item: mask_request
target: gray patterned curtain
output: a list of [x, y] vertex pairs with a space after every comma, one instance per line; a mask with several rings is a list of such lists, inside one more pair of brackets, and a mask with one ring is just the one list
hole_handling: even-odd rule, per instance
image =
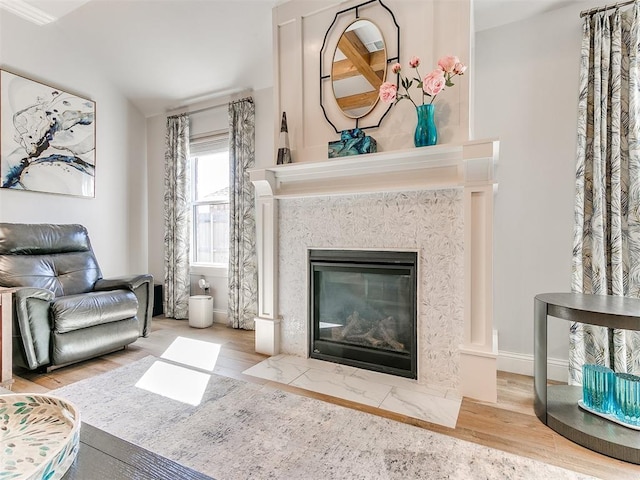
[[229, 104], [229, 120], [230, 132], [229, 147], [230, 169], [230, 237], [228, 322], [233, 328], [254, 329], [254, 319], [257, 314], [257, 264], [254, 189], [249, 179], [248, 170], [255, 165], [255, 109], [252, 97]]
[[188, 319], [188, 304], [190, 292], [189, 261], [190, 231], [191, 215], [190, 194], [189, 153], [189, 120], [187, 115], [167, 117], [164, 190], [164, 239], [165, 247], [164, 310], [167, 317], [179, 319]]
[[[640, 6], [637, 1], [630, 10], [597, 14], [584, 20], [581, 60], [576, 181], [575, 227], [572, 273], [572, 288], [574, 292], [640, 297], [640, 93], [638, 55]], [[579, 385], [582, 379], [581, 370], [583, 363], [594, 363], [608, 366], [619, 372], [640, 373], [640, 337], [637, 333], [573, 323], [570, 334], [570, 353], [569, 357], [570, 383]]]

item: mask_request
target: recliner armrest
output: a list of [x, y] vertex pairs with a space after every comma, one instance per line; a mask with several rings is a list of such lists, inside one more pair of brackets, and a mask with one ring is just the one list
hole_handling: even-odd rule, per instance
[[19, 353], [23, 354], [21, 358], [29, 369], [34, 369], [40, 366], [50, 364], [50, 345], [51, 327], [49, 317], [50, 302], [54, 299], [55, 295], [51, 290], [36, 288], [27, 287], [16, 289], [14, 293], [16, 326], [20, 335], [22, 349]]
[[101, 279], [96, 282], [94, 286], [94, 291], [125, 289], [132, 291], [136, 295], [138, 302], [138, 310], [137, 317], [140, 323], [140, 336], [147, 337], [150, 331], [151, 325], [154, 292], [153, 283], [153, 277], [148, 274], [144, 274], [106, 279]]
[[153, 276], [146, 274], [139, 275], [135, 275], [105, 279], [101, 279], [96, 282], [94, 286], [94, 290], [106, 290], [127, 289], [133, 291], [137, 288], [145, 283], [149, 283], [153, 284]]

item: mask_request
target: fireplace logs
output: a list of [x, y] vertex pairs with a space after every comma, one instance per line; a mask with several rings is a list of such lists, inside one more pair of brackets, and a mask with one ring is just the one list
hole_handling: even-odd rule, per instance
[[355, 311], [347, 318], [347, 322], [343, 330], [339, 335], [340, 339], [353, 343], [376, 347], [377, 348], [384, 348], [402, 352], [405, 348], [404, 344], [398, 341], [397, 330], [397, 322], [394, 317], [388, 316], [379, 320], [368, 320], [360, 316], [359, 311]]

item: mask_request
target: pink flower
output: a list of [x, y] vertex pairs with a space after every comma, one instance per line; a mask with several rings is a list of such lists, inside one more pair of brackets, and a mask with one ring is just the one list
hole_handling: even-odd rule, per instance
[[424, 92], [433, 97], [440, 93], [443, 89], [445, 85], [446, 81], [443, 70], [436, 69], [425, 76], [423, 80], [423, 88]]
[[[391, 67], [392, 73], [398, 75], [398, 83], [385, 82], [380, 86], [379, 93], [379, 98], [386, 103], [397, 103], [401, 100], [408, 99], [414, 106], [418, 107], [420, 102], [417, 102], [412, 98], [411, 93], [417, 91], [421, 92], [421, 104], [425, 104], [425, 95], [431, 97], [430, 101], [432, 104], [436, 96], [446, 88], [453, 87], [454, 83], [451, 81], [456, 75], [461, 75], [467, 70], [467, 66], [461, 62], [457, 56], [442, 56], [437, 63], [437, 68], [420, 80], [419, 78], [410, 78], [403, 75], [402, 68], [399, 63], [394, 63]], [[418, 71], [421, 61], [419, 57], [413, 55], [408, 62], [410, 67], [416, 69], [414, 76], [421, 77]]]
[[448, 73], [453, 73], [456, 65], [460, 63], [458, 56], [443, 56], [438, 61], [438, 65], [441, 70]]
[[390, 82], [384, 82], [380, 87], [379, 92], [379, 96], [382, 101], [386, 103], [390, 103], [396, 100], [397, 90], [397, 86]]
[[466, 71], [467, 67], [467, 66], [462, 63], [459, 62], [455, 64], [453, 71], [454, 74], [461, 75]]

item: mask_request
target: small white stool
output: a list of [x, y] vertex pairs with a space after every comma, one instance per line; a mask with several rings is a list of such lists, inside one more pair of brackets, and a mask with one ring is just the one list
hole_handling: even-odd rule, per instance
[[197, 328], [206, 328], [211, 326], [213, 322], [213, 297], [206, 295], [198, 295], [189, 297], [189, 326]]

